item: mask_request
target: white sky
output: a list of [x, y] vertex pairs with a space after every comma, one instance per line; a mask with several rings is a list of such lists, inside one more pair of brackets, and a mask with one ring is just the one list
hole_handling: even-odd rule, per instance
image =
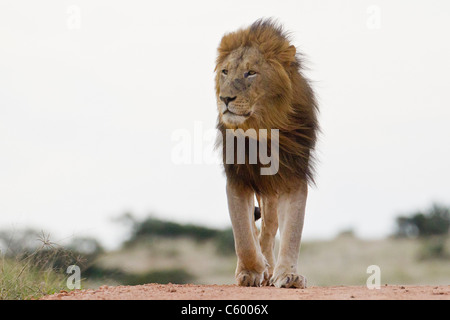
[[[123, 232], [110, 219], [128, 211], [141, 218], [152, 212], [158, 217], [219, 227], [230, 225], [225, 194], [225, 179], [218, 164], [177, 165], [173, 161], [173, 133], [185, 129], [194, 137], [195, 127], [211, 132], [216, 120], [213, 74], [217, 46], [224, 33], [249, 24], [261, 17], [276, 17], [292, 32], [294, 45], [308, 58], [308, 74], [320, 101], [322, 132], [318, 149], [317, 188], [311, 188], [303, 238], [330, 238], [342, 229], [353, 228], [362, 237], [381, 237], [393, 232], [394, 218], [399, 214], [426, 208], [434, 201], [450, 204], [450, 57], [450, 1], [438, 1], [342, 1], [157, 1], [16, 1], [0, 0], [0, 229], [19, 229], [30, 226], [49, 231], [59, 239], [93, 234], [110, 247], [122, 240]], [[211, 156], [206, 139], [201, 150]]]

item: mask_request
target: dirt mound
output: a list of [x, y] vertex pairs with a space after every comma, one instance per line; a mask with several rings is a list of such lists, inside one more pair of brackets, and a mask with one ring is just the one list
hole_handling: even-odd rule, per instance
[[362, 286], [311, 287], [306, 289], [280, 289], [272, 287], [240, 287], [233, 285], [209, 285], [148, 284], [136, 286], [117, 286], [113, 287], [103, 286], [96, 290], [89, 289], [66, 292], [64, 291], [41, 298], [45, 300], [159, 300], [302, 300], [337, 299], [342, 300], [353, 299], [376, 300], [404, 300], [417, 299], [450, 300], [450, 286], [413, 286], [385, 285], [378, 289], [370, 290]]

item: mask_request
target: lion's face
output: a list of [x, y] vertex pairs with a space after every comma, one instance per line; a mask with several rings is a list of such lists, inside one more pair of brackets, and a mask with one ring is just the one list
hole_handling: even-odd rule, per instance
[[237, 126], [243, 123], [254, 115], [258, 108], [258, 99], [261, 98], [261, 92], [266, 92], [264, 81], [265, 74], [269, 66], [265, 63], [263, 55], [256, 49], [252, 47], [242, 47], [231, 52], [221, 64], [217, 66], [217, 79], [218, 87], [217, 104], [220, 120], [227, 125]]

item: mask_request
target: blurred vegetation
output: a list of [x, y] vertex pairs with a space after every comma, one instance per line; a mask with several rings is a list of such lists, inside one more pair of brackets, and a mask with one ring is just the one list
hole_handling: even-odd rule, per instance
[[[191, 224], [183, 224], [150, 216], [140, 220], [128, 213], [117, 219], [120, 224], [128, 226], [129, 236], [119, 249], [112, 251], [105, 250], [96, 238], [76, 237], [63, 246], [52, 242], [48, 234], [31, 230], [0, 231], [0, 273], [0, 299], [31, 299], [62, 290], [68, 290], [66, 286], [67, 275], [66, 270], [69, 265], [78, 265], [81, 270], [83, 288], [93, 288], [103, 285], [135, 285], [149, 283], [168, 283], [233, 284], [236, 261], [232, 228], [217, 229]], [[358, 239], [353, 229], [343, 230], [334, 240], [302, 242], [299, 266], [311, 285], [364, 285], [367, 278], [366, 267], [372, 264], [380, 265], [382, 272], [382, 282], [396, 284], [450, 284], [450, 261], [449, 240], [450, 208], [436, 204], [426, 210], [400, 216], [395, 220], [397, 228], [393, 238], [369, 241]]]
[[433, 204], [430, 208], [425, 211], [420, 211], [414, 212], [406, 216], [401, 216], [396, 219], [397, 229], [395, 236], [399, 237], [421, 237], [423, 238], [433, 236], [447, 236], [449, 232], [450, 220], [450, 208], [439, 204]]
[[157, 283], [164, 284], [171, 283], [184, 284], [192, 282], [195, 278], [192, 274], [181, 268], [173, 268], [165, 270], [151, 270], [151, 271], [135, 273], [131, 272], [126, 272], [119, 268], [105, 268], [95, 264], [94, 264], [82, 272], [84, 276], [91, 281], [98, 281], [99, 283], [108, 282], [117, 283], [123, 285], [140, 285], [150, 283]]
[[130, 236], [128, 240], [124, 243], [124, 247], [129, 246], [141, 241], [157, 237], [170, 238], [189, 238], [200, 242], [203, 241], [211, 240], [215, 242], [219, 251], [223, 254], [234, 254], [234, 241], [232, 229], [229, 228], [222, 230], [205, 227], [192, 224], [182, 224], [170, 221], [163, 220], [150, 216], [142, 220], [137, 220], [131, 213], [127, 213], [120, 217], [117, 221], [126, 223], [131, 226]]
[[420, 211], [414, 212], [406, 216], [399, 216], [396, 220], [397, 230], [394, 236], [398, 238], [417, 238], [422, 239], [422, 246], [417, 255], [418, 260], [440, 259], [442, 260], [449, 259], [450, 255], [446, 247], [449, 234], [450, 220], [450, 208], [439, 204], [433, 204], [431, 207], [424, 211]]
[[[189, 283], [196, 280], [196, 270], [187, 270], [192, 263], [190, 256], [193, 250], [210, 251], [210, 243], [214, 251], [206, 254], [208, 260], [211, 254], [234, 257], [234, 240], [231, 228], [220, 230], [192, 224], [183, 224], [171, 221], [162, 220], [150, 215], [140, 221], [128, 212], [114, 220], [129, 227], [129, 237], [123, 244], [119, 252], [128, 252], [131, 256], [128, 261], [134, 261], [135, 257], [145, 256], [153, 262], [146, 268], [131, 271], [124, 267], [110, 267], [109, 262], [101, 263], [109, 260], [106, 256], [97, 263], [86, 268], [83, 274], [90, 279], [97, 281], [110, 281], [126, 285], [132, 285], [148, 283]], [[159, 266], [157, 262], [166, 259], [174, 262], [169, 262], [170, 266]], [[114, 263], [120, 266], [121, 263]]]
[[442, 236], [438, 237], [430, 237], [426, 239], [422, 240], [422, 245], [417, 255], [418, 260], [450, 260], [450, 254], [448, 248], [448, 237]]

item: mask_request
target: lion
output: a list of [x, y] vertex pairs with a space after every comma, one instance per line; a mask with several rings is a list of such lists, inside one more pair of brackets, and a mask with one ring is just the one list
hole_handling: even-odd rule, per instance
[[[226, 177], [226, 191], [235, 244], [235, 249], [238, 260], [235, 275], [238, 286], [257, 286], [270, 285], [281, 288], [306, 288], [306, 278], [298, 273], [297, 267], [308, 189], [308, 185], [314, 184], [314, 149], [319, 128], [317, 118], [318, 108], [314, 93], [309, 82], [302, 74], [302, 61], [295, 47], [291, 45], [287, 34], [279, 24], [271, 19], [259, 19], [250, 26], [224, 35], [219, 45], [215, 71], [215, 84], [218, 114], [217, 127], [219, 133], [217, 145], [223, 150], [223, 164]], [[227, 150], [232, 159], [237, 159], [234, 149], [228, 149], [225, 142], [230, 131], [232, 139], [237, 138], [240, 133], [252, 130], [252, 134], [245, 134], [245, 147], [249, 146], [252, 140], [266, 139], [267, 144], [273, 140], [269, 134], [263, 137], [258, 132], [262, 129], [277, 133], [277, 153], [275, 159], [280, 163], [274, 174], [261, 175], [261, 169], [267, 166], [258, 156], [256, 162], [251, 164], [249, 150], [245, 148], [245, 161], [238, 163], [227, 161]], [[280, 229], [280, 244], [277, 260], [274, 252], [275, 238], [278, 228]], [[256, 226], [255, 220], [260, 215], [262, 219], [260, 231]], [[268, 152], [274, 153], [273, 147], [268, 147]], [[255, 207], [255, 197], [259, 205]]]

